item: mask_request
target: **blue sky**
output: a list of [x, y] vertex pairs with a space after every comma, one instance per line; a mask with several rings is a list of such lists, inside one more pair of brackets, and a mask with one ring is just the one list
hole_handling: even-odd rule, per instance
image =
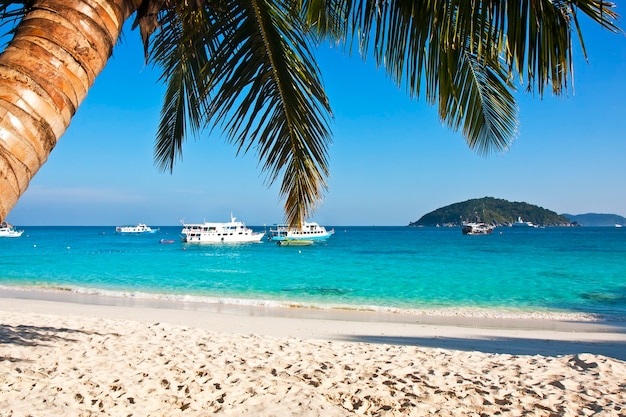
[[[422, 100], [412, 100], [371, 63], [324, 47], [317, 55], [334, 115], [332, 122], [333, 142], [329, 154], [331, 175], [328, 181], [329, 189], [311, 220], [327, 225], [405, 225], [442, 206], [485, 196], [528, 202], [561, 213], [612, 213], [626, 216], [626, 37], [588, 26], [585, 33], [590, 63], [584, 61], [577, 45], [573, 94], [563, 97], [536, 97], [520, 92], [520, 134], [509, 151], [484, 157], [469, 150], [461, 134], [442, 125], [435, 110]], [[269, 188], [253, 154], [235, 156], [237, 151], [216, 132], [188, 141], [173, 174], [159, 172], [153, 163], [153, 143], [161, 107], [163, 89], [156, 72], [144, 64], [138, 31], [125, 30], [124, 39], [74, 117], [70, 127], [6, 220], [17, 225], [117, 225], [144, 222], [150, 225], [176, 225], [180, 222], [227, 221], [231, 213], [251, 226], [283, 222], [283, 201], [279, 200], [278, 184]]]

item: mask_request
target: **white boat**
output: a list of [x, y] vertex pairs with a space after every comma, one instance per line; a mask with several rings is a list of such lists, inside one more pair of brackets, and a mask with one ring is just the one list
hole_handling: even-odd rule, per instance
[[299, 228], [292, 228], [285, 224], [277, 224], [274, 229], [270, 228], [269, 233], [269, 239], [273, 241], [282, 241], [307, 240], [316, 241], [328, 239], [334, 233], [334, 229], [328, 230], [324, 227], [314, 222], [306, 222]]
[[137, 224], [139, 225], [133, 226], [117, 226], [115, 230], [117, 234], [149, 234], [156, 233], [159, 229], [154, 229], [142, 223]]
[[493, 230], [492, 226], [485, 223], [467, 222], [469, 223], [463, 223], [462, 230], [463, 235], [480, 235], [491, 234]]
[[521, 227], [532, 228], [536, 226], [531, 222], [527, 221], [523, 221], [521, 217], [518, 217], [518, 220], [511, 225], [514, 227]]
[[188, 243], [241, 243], [260, 242], [266, 233], [256, 232], [245, 226], [244, 222], [236, 221], [235, 217], [231, 215], [231, 221], [224, 223], [217, 223], [207, 222], [196, 224], [183, 224], [183, 228], [181, 234], [182, 241]]
[[6, 222], [2, 222], [1, 224], [0, 222], [0, 237], [19, 237], [23, 234], [24, 230], [16, 230], [13, 226]]

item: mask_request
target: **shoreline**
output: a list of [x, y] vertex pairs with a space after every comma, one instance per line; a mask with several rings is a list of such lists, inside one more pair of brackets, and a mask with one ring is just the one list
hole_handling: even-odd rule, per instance
[[301, 311], [304, 317], [311, 316], [305, 312], [314, 312], [314, 318], [319, 314], [327, 316], [334, 316], [353, 313], [354, 318], [358, 321], [360, 316], [373, 315], [384, 321], [414, 322], [423, 318], [428, 322], [447, 322], [479, 321], [487, 323], [491, 318], [496, 323], [506, 320], [534, 320], [560, 323], [564, 322], [587, 323], [626, 323], [626, 317], [557, 310], [484, 307], [436, 307], [410, 308], [369, 305], [323, 303], [319, 304], [285, 300], [223, 297], [192, 294], [172, 294], [136, 291], [121, 291], [98, 288], [43, 286], [0, 285], [0, 297], [65, 301], [84, 304], [100, 304], [122, 306], [153, 306], [158, 308], [197, 309], [214, 311], [226, 309], [268, 311], [272, 315], [294, 315], [296, 311]]
[[157, 322], [230, 334], [254, 334], [272, 337], [293, 337], [310, 340], [361, 342], [434, 347], [459, 350], [475, 350], [493, 353], [524, 354], [550, 356], [585, 353], [602, 355], [626, 361], [626, 322], [598, 321], [577, 321], [535, 318], [470, 317], [455, 315], [404, 314], [400, 313], [346, 310], [335, 310], [187, 302], [181, 301], [126, 298], [67, 292], [0, 289], [0, 311], [19, 313], [35, 313], [65, 316], [94, 317], [113, 320], [131, 320], [149, 324]]
[[626, 416], [626, 391], [622, 388], [626, 377], [626, 332], [623, 323], [577, 323], [543, 320], [473, 319], [422, 317], [417, 320], [363, 312], [316, 311], [216, 305], [191, 308], [183, 303], [145, 303], [146, 300], [114, 300], [82, 294], [59, 294], [57, 299], [43, 299], [32, 293], [8, 294], [4, 290], [0, 292], [0, 416], [34, 415], [171, 416], [240, 415], [317, 417], [380, 416], [532, 415], [536, 416], [569, 415]]

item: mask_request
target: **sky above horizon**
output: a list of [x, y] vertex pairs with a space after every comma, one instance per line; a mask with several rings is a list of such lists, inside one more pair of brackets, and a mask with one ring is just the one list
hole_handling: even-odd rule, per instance
[[[470, 150], [461, 134], [441, 124], [436, 110], [423, 100], [412, 100], [372, 63], [323, 46], [316, 54], [333, 113], [331, 124], [333, 143], [329, 149], [330, 174], [327, 193], [310, 220], [326, 225], [405, 225], [438, 208], [466, 200], [486, 196], [534, 204], [561, 214], [608, 213], [626, 216], [626, 76], [626, 37], [586, 24], [584, 34], [589, 60], [585, 63], [576, 38], [574, 92], [557, 99], [548, 94], [542, 99], [524, 92], [524, 86], [518, 86], [519, 134], [509, 151], [483, 156]], [[16, 225], [114, 225], [144, 223], [157, 226], [206, 221], [229, 221], [231, 212], [250, 226], [283, 222], [283, 201], [279, 199], [279, 182], [269, 188], [254, 154], [236, 155], [236, 147], [227, 144], [219, 132], [204, 132], [196, 139], [190, 138], [183, 147], [183, 160], [177, 162], [173, 174], [160, 172], [154, 164], [153, 147], [164, 91], [157, 72], [144, 63], [139, 32], [125, 29], [124, 38], [75, 115], [71, 125], [6, 220]]]

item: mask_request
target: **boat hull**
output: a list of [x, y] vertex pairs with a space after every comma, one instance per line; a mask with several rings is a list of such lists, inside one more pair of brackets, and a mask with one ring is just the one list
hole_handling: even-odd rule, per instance
[[283, 240], [275, 242], [280, 246], [307, 246], [311, 245], [315, 243], [314, 240], [309, 240], [301, 239], [297, 240], [289, 239], [287, 240]]
[[181, 240], [186, 243], [205, 243], [209, 244], [230, 243], [254, 243], [261, 242], [265, 234], [266, 233], [252, 233], [248, 235], [233, 235], [211, 234], [185, 234], [181, 235]]
[[23, 234], [23, 230], [18, 231], [14, 230], [9, 230], [11, 231], [0, 231], [0, 238], [4, 237], [9, 238], [15, 238], [19, 237]]
[[326, 240], [333, 234], [331, 233], [324, 234], [313, 236], [299, 236], [294, 234], [285, 236], [283, 235], [270, 236], [270, 240], [275, 241], [299, 241], [297, 240], [306, 241], [321, 241]]

